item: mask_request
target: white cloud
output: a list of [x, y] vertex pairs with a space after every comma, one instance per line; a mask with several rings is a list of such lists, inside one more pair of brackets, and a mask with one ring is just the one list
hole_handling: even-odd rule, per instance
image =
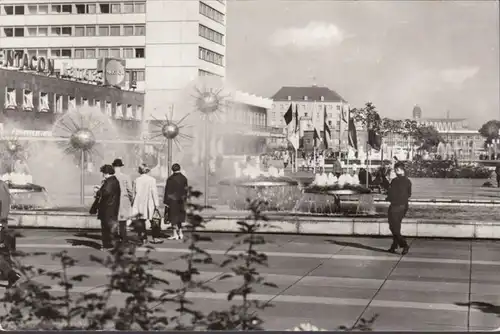
[[277, 30], [271, 37], [271, 43], [275, 46], [282, 47], [291, 45], [300, 48], [320, 48], [335, 45], [339, 45], [347, 36], [343, 31], [333, 24], [324, 22], [311, 22], [306, 26], [301, 28], [293, 27], [281, 29]]
[[440, 73], [441, 80], [447, 83], [457, 85], [461, 85], [467, 80], [475, 76], [479, 72], [479, 67], [461, 67], [459, 68], [442, 70]]

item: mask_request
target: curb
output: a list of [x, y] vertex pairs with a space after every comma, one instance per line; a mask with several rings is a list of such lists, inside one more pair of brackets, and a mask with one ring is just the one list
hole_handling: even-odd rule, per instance
[[[326, 235], [359, 236], [391, 236], [387, 222], [387, 218], [337, 217], [330, 217], [325, 215], [311, 214], [296, 214], [277, 213], [268, 215], [268, 221], [261, 223], [260, 233], [296, 234], [313, 235], [321, 234]], [[457, 238], [480, 239], [500, 239], [500, 222], [492, 221], [460, 221], [440, 220], [436, 221], [415, 219], [408, 218], [403, 221], [402, 232], [405, 236], [412, 237]], [[87, 214], [66, 212], [19, 211], [12, 212], [9, 225], [16, 227], [37, 228], [85, 229], [100, 229], [100, 223], [95, 217]], [[247, 212], [236, 212], [206, 216], [205, 232], [236, 232], [240, 230], [237, 221], [245, 219]]]

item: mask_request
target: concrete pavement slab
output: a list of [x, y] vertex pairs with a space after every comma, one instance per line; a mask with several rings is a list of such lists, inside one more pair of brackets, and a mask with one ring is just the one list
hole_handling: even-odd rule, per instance
[[386, 289], [384, 285], [374, 298], [374, 300], [403, 301], [409, 301], [433, 304], [437, 303], [452, 304], [458, 301], [467, 300], [469, 295], [468, 292], [452, 292], [430, 291], [410, 291], [400, 290]]
[[376, 289], [358, 288], [334, 287], [328, 287], [320, 286], [316, 287], [299, 285], [295, 284], [279, 295], [305, 296], [322, 297], [349, 298], [347, 299], [361, 299], [370, 300], [376, 295], [377, 291]]
[[439, 292], [462, 293], [469, 293], [469, 283], [461, 283], [447, 282], [445, 281], [438, 284], [434, 281], [427, 282], [423, 281], [416, 281], [394, 280], [391, 275], [390, 278], [384, 282], [383, 289], [386, 291], [390, 291], [392, 290], [397, 291], [401, 290], [405, 291], [424, 292]]
[[376, 261], [367, 261], [339, 260], [335, 259], [335, 260], [326, 261], [322, 266], [314, 270], [310, 275], [319, 276], [347, 277], [360, 278], [385, 279], [396, 264], [396, 261], [386, 261], [382, 262]]

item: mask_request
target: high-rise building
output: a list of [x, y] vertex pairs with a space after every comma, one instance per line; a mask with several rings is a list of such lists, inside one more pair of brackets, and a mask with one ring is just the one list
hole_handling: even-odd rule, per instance
[[126, 60], [125, 87], [129, 87], [129, 81], [137, 81], [136, 89], [146, 92], [146, 114], [156, 111], [163, 113], [162, 109], [175, 92], [183, 88], [199, 75], [210, 75], [225, 76], [225, 1], [221, 0], [186, 1], [172, 0], [137, 0], [102, 1], [62, 0], [57, 2], [46, 0], [1, 0], [0, 5], [0, 51], [0, 58], [7, 51], [12, 51], [20, 60], [27, 54], [29, 59], [38, 58], [53, 59], [56, 72], [62, 71], [63, 67], [77, 69], [97, 69], [99, 58], [120, 58]]

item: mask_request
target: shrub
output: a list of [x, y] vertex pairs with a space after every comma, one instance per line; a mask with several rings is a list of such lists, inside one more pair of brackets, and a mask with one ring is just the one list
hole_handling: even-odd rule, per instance
[[422, 177], [431, 178], [458, 178], [481, 179], [489, 178], [491, 175], [491, 171], [485, 167], [469, 165], [457, 165], [455, 161], [451, 160], [415, 160], [406, 164], [406, 171], [408, 176], [416, 178]]

